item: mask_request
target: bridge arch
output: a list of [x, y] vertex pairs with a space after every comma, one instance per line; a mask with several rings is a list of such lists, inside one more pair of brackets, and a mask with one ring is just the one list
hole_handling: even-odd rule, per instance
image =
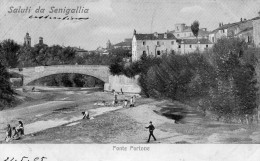
[[23, 85], [28, 85], [29, 83], [41, 78], [44, 77], [51, 75], [66, 73], [71, 73], [87, 75], [94, 77], [99, 79], [105, 83], [108, 83], [109, 81], [109, 69], [107, 66], [93, 65], [56, 65], [54, 66], [41, 66], [37, 67], [23, 68], [24, 69], [20, 71], [15, 69], [10, 70], [11, 72], [15, 72], [19, 74], [23, 75]]

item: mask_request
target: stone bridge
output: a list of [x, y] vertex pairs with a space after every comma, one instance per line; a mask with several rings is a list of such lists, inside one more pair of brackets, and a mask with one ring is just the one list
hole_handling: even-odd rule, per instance
[[108, 66], [96, 65], [55, 65], [53, 66], [40, 66], [34, 67], [22, 68], [22, 70], [20, 70], [17, 68], [9, 69], [9, 72], [12, 73], [17, 73], [23, 76], [23, 85], [25, 86], [29, 84], [31, 82], [40, 78], [51, 75], [65, 73], [74, 73], [92, 76], [101, 80], [105, 83], [108, 83], [109, 81], [109, 75], [110, 75]]

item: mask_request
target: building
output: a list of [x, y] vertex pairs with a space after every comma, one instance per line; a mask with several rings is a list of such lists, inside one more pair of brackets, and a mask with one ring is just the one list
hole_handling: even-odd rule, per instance
[[[175, 24], [175, 30], [169, 32], [172, 33], [173, 33], [176, 38], [179, 39], [196, 39], [196, 38], [193, 34], [192, 29], [191, 31], [191, 26], [187, 26], [183, 23], [179, 23], [181, 24]], [[199, 29], [198, 35], [198, 39], [207, 39], [209, 35], [209, 33], [206, 28], [203, 28]]]
[[176, 37], [171, 33], [157, 33], [157, 32], [150, 34], [137, 34], [135, 29], [134, 32], [132, 40], [132, 61], [136, 61], [140, 59], [140, 58], [143, 54], [155, 56], [155, 57], [160, 56], [163, 54], [175, 53], [178, 46]]
[[259, 17], [253, 18], [252, 20], [253, 22], [252, 21], [253, 25], [253, 40], [256, 47], [260, 47], [260, 14]]
[[173, 53], [181, 54], [185, 54], [193, 52], [197, 51], [195, 50], [203, 51], [207, 50], [213, 46], [212, 42], [206, 38], [196, 39], [177, 39], [172, 32], [158, 33], [157, 32], [150, 34], [137, 34], [135, 30], [134, 33], [132, 41], [132, 61], [135, 61], [140, 59], [140, 57], [144, 54], [154, 56], [156, 57], [165, 54], [175, 54]]
[[80, 57], [84, 57], [84, 56], [89, 54], [89, 51], [86, 50], [79, 47], [73, 47], [73, 48], [75, 51], [76, 55]]
[[197, 50], [200, 51], [204, 51], [210, 49], [213, 45], [213, 44], [210, 40], [206, 39], [179, 39], [177, 40], [178, 46], [177, 52], [183, 54], [187, 54], [193, 52]]
[[31, 37], [30, 37], [28, 32], [27, 32], [24, 38], [24, 45], [27, 46], [31, 46]]
[[253, 39], [253, 27], [249, 27], [245, 29], [236, 34], [235, 33], [235, 37], [238, 37], [245, 40], [245, 42], [247, 42], [249, 44], [253, 44], [254, 40]]
[[109, 49], [101, 47], [100, 45], [94, 52], [98, 54], [108, 55], [109, 53]]
[[216, 43], [216, 41], [222, 37], [240, 37], [244, 39], [245, 39], [245, 41], [252, 44], [253, 42], [253, 25], [252, 20], [248, 20], [244, 19], [243, 21], [242, 17], [239, 22], [225, 24], [221, 23], [219, 23], [219, 27], [211, 32], [209, 35], [209, 40], [214, 43]]
[[114, 45], [113, 44], [113, 48], [118, 49], [116, 48], [128, 49], [126, 50], [131, 50], [132, 44], [132, 39], [126, 39], [122, 42], [118, 43]]

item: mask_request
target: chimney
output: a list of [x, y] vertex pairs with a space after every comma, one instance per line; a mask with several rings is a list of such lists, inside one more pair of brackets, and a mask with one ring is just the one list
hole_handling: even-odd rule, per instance
[[165, 31], [164, 35], [164, 39], [167, 39], [167, 33]]
[[41, 44], [42, 46], [43, 42], [43, 37], [39, 37], [39, 44]]
[[221, 23], [219, 23], [219, 27], [221, 27]]
[[158, 37], [158, 33], [156, 32], [155, 31], [154, 35], [157, 39]]
[[246, 18], [244, 18], [244, 21], [246, 21]]
[[241, 18], [240, 21], [241, 22], [244, 20]]
[[221, 26], [223, 26], [223, 21], [222, 24]]

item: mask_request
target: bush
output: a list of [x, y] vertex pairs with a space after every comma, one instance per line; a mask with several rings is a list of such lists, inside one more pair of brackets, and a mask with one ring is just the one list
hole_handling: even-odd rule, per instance
[[9, 80], [10, 78], [9, 74], [4, 66], [0, 63], [0, 110], [4, 109], [5, 107], [9, 107], [14, 103], [15, 97], [14, 99], [14, 94], [15, 94], [11, 87], [11, 84]]

